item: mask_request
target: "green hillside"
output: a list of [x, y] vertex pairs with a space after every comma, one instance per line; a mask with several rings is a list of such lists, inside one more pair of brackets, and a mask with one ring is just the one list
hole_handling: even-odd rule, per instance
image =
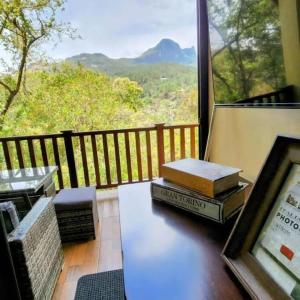
[[163, 63], [147, 64], [135, 64], [133, 60], [127, 59], [111, 59], [102, 54], [82, 54], [68, 59], [66, 59], [74, 64], [78, 64], [97, 72], [104, 73], [113, 77], [127, 77], [131, 80], [138, 82], [144, 89], [143, 97], [148, 101], [153, 102], [163, 98], [168, 99], [178, 100], [178, 94], [185, 92], [191, 89], [195, 89], [197, 85], [197, 71], [196, 67], [180, 64]]
[[69, 62], [82, 65], [91, 70], [104, 72], [110, 75], [113, 75], [123, 70], [134, 66], [134, 61], [130, 59], [123, 58], [119, 59], [112, 59], [100, 53], [96, 53], [92, 54], [83, 53], [66, 59], [67, 62]]
[[168, 64], [163, 63], [159, 64], [153, 64], [132, 66], [111, 74], [115, 76], [127, 77], [131, 80], [138, 82], [144, 89], [144, 96], [150, 98], [162, 96], [168, 98], [169, 98], [172, 93], [176, 93], [186, 91], [192, 88], [196, 88], [197, 82], [197, 77], [196, 68], [182, 65], [174, 64]]

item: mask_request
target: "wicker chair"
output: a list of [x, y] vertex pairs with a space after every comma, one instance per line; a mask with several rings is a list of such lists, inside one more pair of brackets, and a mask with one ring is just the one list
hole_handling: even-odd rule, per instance
[[12, 233], [8, 235], [8, 240], [15, 270], [19, 289], [22, 299], [27, 299], [46, 300], [51, 299], [53, 292], [63, 264], [63, 254], [56, 216], [53, 204], [51, 198], [40, 198], [24, 218], [16, 229]]

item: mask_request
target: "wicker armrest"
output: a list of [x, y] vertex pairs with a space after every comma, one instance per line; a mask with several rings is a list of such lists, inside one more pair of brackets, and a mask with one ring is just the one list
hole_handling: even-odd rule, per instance
[[10, 234], [8, 239], [12, 255], [22, 299], [51, 299], [52, 294], [60, 271], [62, 267], [63, 257], [61, 244], [55, 212], [51, 198], [41, 198], [32, 208], [22, 221], [18, 227]]

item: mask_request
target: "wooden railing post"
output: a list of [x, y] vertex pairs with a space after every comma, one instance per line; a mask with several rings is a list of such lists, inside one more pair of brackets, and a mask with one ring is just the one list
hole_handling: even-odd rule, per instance
[[165, 163], [164, 144], [164, 127], [165, 123], [164, 123], [155, 124], [155, 125], [157, 133], [157, 144], [158, 162], [158, 168], [159, 176], [161, 176], [161, 166]]
[[61, 131], [63, 135], [66, 153], [67, 160], [69, 172], [70, 183], [72, 188], [74, 188], [78, 187], [78, 181], [76, 167], [74, 154], [74, 150], [72, 140], [72, 136], [73, 130], [63, 130], [65, 131]]
[[10, 154], [7, 142], [6, 141], [2, 141], [2, 145], [4, 154], [5, 162], [8, 170], [12, 170], [13, 167], [12, 166], [10, 155]]

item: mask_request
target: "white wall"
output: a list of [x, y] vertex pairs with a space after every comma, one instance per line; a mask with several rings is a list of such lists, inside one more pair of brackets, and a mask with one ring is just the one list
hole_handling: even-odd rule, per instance
[[207, 149], [206, 158], [211, 161], [243, 169], [242, 177], [254, 182], [266, 157], [270, 150], [274, 140], [278, 134], [296, 135], [300, 137], [300, 109], [263, 108], [248, 108], [216, 107], [214, 111], [214, 115]]

